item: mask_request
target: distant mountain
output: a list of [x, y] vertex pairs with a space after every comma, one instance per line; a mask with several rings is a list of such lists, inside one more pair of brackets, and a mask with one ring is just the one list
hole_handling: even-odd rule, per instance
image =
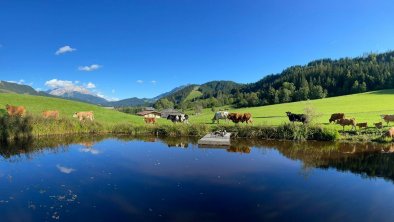
[[142, 98], [132, 97], [134, 98], [130, 98], [117, 101], [112, 101], [107, 103], [108, 106], [118, 107], [122, 107], [139, 106], [149, 106], [156, 100], [152, 99], [148, 99], [146, 98], [140, 99]]
[[30, 86], [26, 85], [23, 85], [15, 83], [4, 81], [0, 81], [0, 93], [10, 93], [23, 94], [36, 95], [40, 95], [40, 93], [38, 92]]
[[162, 98], [164, 98], [177, 92], [191, 85], [189, 84], [185, 85], [183, 85], [175, 88], [170, 91], [159, 95], [153, 98], [153, 100], [158, 100]]
[[71, 88], [57, 88], [49, 90], [45, 93], [47, 93], [51, 95], [68, 99], [85, 102], [98, 105], [106, 106], [108, 102], [108, 100], [97, 95], [82, 87], [75, 87]]

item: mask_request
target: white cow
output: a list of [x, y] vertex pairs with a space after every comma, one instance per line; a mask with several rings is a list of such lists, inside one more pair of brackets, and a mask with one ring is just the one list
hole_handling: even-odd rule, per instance
[[219, 111], [215, 113], [213, 118], [212, 119], [212, 123], [215, 123], [217, 121], [218, 124], [220, 119], [224, 119], [227, 123], [228, 119], [229, 112], [225, 111]]

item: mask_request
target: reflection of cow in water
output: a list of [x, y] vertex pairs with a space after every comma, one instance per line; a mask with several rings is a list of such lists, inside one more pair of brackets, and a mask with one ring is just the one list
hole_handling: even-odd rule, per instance
[[181, 123], [188, 123], [189, 116], [186, 114], [174, 115], [170, 114], [169, 116], [168, 114], [167, 120], [171, 120], [174, 123], [180, 122]]
[[251, 151], [250, 147], [245, 145], [240, 145], [236, 146], [230, 146], [227, 150], [227, 152], [232, 152], [236, 153], [234, 152], [241, 153], [250, 153]]
[[184, 143], [180, 142], [182, 143], [173, 143], [175, 144], [169, 143], [167, 144], [169, 148], [170, 147], [185, 148], [188, 148], [189, 144], [188, 143]]
[[229, 112], [225, 111], [219, 111], [215, 113], [213, 118], [212, 119], [212, 123], [213, 123], [217, 122], [219, 125], [219, 120], [222, 119], [226, 121], [227, 123], [228, 119]]

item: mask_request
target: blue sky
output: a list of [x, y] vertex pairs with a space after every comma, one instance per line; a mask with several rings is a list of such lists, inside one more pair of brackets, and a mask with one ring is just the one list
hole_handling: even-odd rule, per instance
[[[0, 0], [0, 80], [23, 81], [37, 89], [43, 90], [56, 86], [69, 85], [87, 88], [108, 98], [153, 97], [180, 85], [191, 83], [202, 83], [213, 80], [231, 80], [244, 83], [254, 82], [271, 73], [278, 73], [288, 66], [307, 63], [312, 60], [322, 58], [334, 58], [359, 56], [366, 52], [382, 52], [394, 49], [394, 1], [390, 0], [323, 0], [273, 0], [269, 1], [229, 0], [107, 0], [103, 1], [95, 0], [40, 0], [34, 1]], [[55, 53], [63, 46], [63, 53]]]

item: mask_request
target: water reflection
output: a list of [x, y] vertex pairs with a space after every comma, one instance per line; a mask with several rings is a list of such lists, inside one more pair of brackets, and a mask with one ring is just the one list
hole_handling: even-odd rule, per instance
[[[263, 221], [267, 220], [286, 221], [317, 221], [321, 220], [342, 221], [372, 220], [377, 221], [394, 219], [394, 214], [390, 209], [393, 202], [391, 196], [394, 191], [394, 158], [392, 145], [312, 142], [297, 143], [286, 141], [234, 140], [230, 147], [220, 147], [200, 148], [197, 144], [198, 138], [171, 138], [114, 136], [79, 136], [72, 135], [55, 138], [41, 138], [37, 140], [18, 141], [11, 144], [2, 144], [0, 151], [0, 211], [3, 221], [109, 221], [113, 220], [120, 221]], [[365, 177], [377, 179], [365, 181]]]
[[[241, 139], [232, 141], [231, 147], [219, 147], [201, 148], [204, 149], [220, 149], [231, 153], [250, 154], [253, 148], [274, 149], [278, 151], [284, 156], [289, 159], [303, 161], [304, 169], [311, 168], [318, 168], [325, 169], [334, 168], [341, 171], [348, 171], [368, 177], [382, 177], [389, 180], [394, 181], [394, 148], [394, 144], [358, 143], [305, 142], [280, 141]], [[165, 144], [170, 148], [177, 148], [184, 149], [197, 147], [198, 138], [176, 137], [140, 137], [120, 136], [114, 137], [110, 135], [105, 136], [101, 135], [88, 136], [84, 135], [71, 135], [67, 136], [54, 137], [13, 141], [12, 143], [5, 144], [1, 144], [0, 155], [5, 159], [12, 161], [16, 161], [22, 157], [29, 159], [45, 151], [49, 151], [53, 153], [62, 152], [66, 152], [70, 144], [81, 144], [80, 152], [89, 153], [93, 155], [99, 155], [101, 151], [94, 148], [95, 144], [109, 138], [114, 138], [121, 141], [127, 142], [131, 141], [158, 142]], [[58, 165], [59, 172], [70, 174], [76, 170], [65, 166]]]

